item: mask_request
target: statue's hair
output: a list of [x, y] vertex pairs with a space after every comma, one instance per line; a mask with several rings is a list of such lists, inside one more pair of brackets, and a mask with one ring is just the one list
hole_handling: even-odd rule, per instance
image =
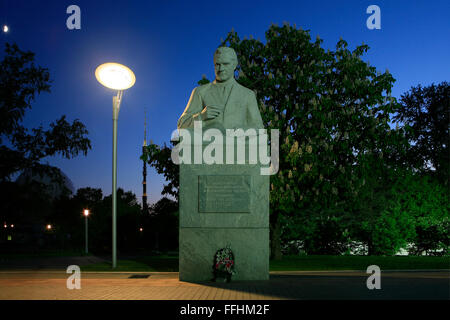
[[230, 55], [231, 57], [236, 63], [237, 65], [238, 61], [237, 54], [233, 48], [229, 47], [222, 46], [217, 48], [214, 54], [214, 58], [219, 55]]

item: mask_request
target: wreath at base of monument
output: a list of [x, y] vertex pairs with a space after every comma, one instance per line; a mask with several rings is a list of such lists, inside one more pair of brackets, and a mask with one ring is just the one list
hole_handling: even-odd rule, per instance
[[220, 278], [225, 280], [227, 282], [231, 282], [231, 276], [236, 273], [235, 268], [235, 262], [234, 255], [229, 245], [226, 247], [218, 250], [215, 254], [214, 258], [213, 271], [214, 277], [211, 281], [215, 281]]

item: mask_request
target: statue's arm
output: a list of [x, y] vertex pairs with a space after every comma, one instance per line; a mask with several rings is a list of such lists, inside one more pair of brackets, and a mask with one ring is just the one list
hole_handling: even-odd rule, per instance
[[250, 128], [263, 129], [264, 127], [261, 115], [259, 109], [255, 94], [253, 91], [249, 93], [247, 115], [248, 116], [247, 120], [247, 124]]
[[177, 129], [182, 129], [193, 128], [194, 121], [201, 120], [200, 115], [201, 111], [203, 110], [203, 106], [201, 97], [198, 92], [198, 88], [195, 88], [192, 92], [188, 103], [183, 113], [180, 117], [177, 124]]

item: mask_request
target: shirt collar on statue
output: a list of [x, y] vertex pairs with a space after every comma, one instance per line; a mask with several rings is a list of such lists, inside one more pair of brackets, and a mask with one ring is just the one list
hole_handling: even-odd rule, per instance
[[226, 86], [227, 88], [231, 88], [236, 82], [236, 81], [233, 76], [233, 78], [232, 78], [225, 83], [219, 82], [216, 80], [212, 81], [214, 82], [212, 83], [218, 87], [221, 87]]

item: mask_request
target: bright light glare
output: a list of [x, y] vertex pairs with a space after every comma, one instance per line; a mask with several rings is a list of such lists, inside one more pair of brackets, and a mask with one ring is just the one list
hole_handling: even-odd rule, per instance
[[87, 216], [89, 215], [89, 210], [87, 209], [84, 210], [84, 215]]
[[3, 32], [6, 33], [10, 30], [9, 29], [7, 25], [4, 25], [3, 28]]
[[135, 76], [131, 69], [123, 65], [116, 63], [105, 63], [99, 66], [98, 66], [95, 72], [95, 75], [98, 81], [103, 85], [109, 88], [116, 90], [124, 90], [129, 88], [133, 86], [136, 80]]
[[49, 223], [47, 226], [48, 231], [49, 230], [53, 229], [52, 228], [52, 227]]

